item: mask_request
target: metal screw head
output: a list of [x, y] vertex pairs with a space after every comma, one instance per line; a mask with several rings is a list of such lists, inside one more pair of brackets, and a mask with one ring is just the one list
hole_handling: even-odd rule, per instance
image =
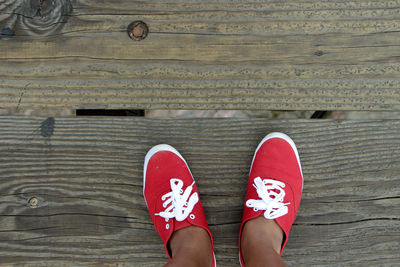
[[147, 24], [142, 21], [135, 21], [130, 24], [129, 25], [127, 31], [130, 38], [134, 40], [139, 41], [144, 39], [147, 37], [149, 30]]
[[35, 197], [33, 197], [29, 199], [29, 203], [30, 207], [35, 208], [38, 206], [38, 202], [39, 202], [37, 198]]

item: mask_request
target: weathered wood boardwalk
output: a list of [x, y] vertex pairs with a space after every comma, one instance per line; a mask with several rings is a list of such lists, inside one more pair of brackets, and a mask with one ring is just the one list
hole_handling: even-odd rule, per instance
[[[169, 143], [178, 149], [187, 160], [197, 181], [207, 218], [214, 236], [218, 266], [238, 266], [237, 238], [251, 157], [260, 139], [271, 131], [281, 131], [290, 135], [298, 145], [305, 176], [303, 199], [284, 257], [285, 262], [290, 266], [400, 266], [400, 120], [364, 121], [281, 121], [222, 119], [155, 120], [128, 118], [54, 118], [1, 116], [0, 121], [0, 266], [159, 266], [167, 260], [159, 238], [154, 230], [142, 196], [142, 167], [145, 154], [150, 147], [159, 143]], [[61, 108], [194, 109], [369, 110], [400, 110], [400, 1], [360, 0], [251, 1], [243, 0], [194, 1], [190, 0], [147, 1], [41, 0], [2, 0], [0, 6], [0, 108], [19, 109]], [[136, 20], [143, 20], [151, 30], [143, 41], [132, 41], [127, 34], [127, 25]]]
[[142, 168], [145, 154], [150, 147], [159, 143], [168, 143], [176, 147], [187, 160], [196, 179], [209, 223], [215, 239], [215, 249], [218, 266], [238, 266], [237, 234], [240, 223], [249, 167], [254, 149], [262, 137], [272, 131], [282, 131], [290, 134], [298, 145], [305, 178], [303, 200], [283, 259], [290, 266], [397, 266], [400, 260], [400, 121], [293, 121], [281, 121], [217, 119], [155, 120], [128, 118], [72, 118], [0, 117], [0, 265], [40, 265], [63, 266], [67, 265], [158, 266], [167, 261], [159, 238], [153, 227], [142, 196]]
[[[70, 107], [75, 108], [130, 108], [153, 109], [174, 108], [183, 109], [270, 109], [293, 110], [400, 110], [400, 1], [359, 0], [355, 1], [324, 1], [318, 0], [296, 1], [235, 1], [229, 0], [207, 1], [172, 0], [166, 1], [114, 1], [70, 0], [45, 1], [3, 0], [0, 4], [0, 30], [9, 28], [15, 31], [15, 36], [0, 39], [0, 107], [12, 108]], [[131, 40], [125, 31], [133, 20], [143, 20], [151, 30], [147, 38], [139, 42]]]

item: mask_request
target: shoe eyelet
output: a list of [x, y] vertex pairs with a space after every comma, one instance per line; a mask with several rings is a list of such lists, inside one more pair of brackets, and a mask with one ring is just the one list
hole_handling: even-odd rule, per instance
[[253, 208], [254, 212], [257, 212], [259, 210], [257, 208]]
[[165, 228], [168, 230], [169, 228], [169, 224], [166, 224]]
[[190, 214], [190, 216], [188, 216], [192, 219], [195, 219], [195, 215], [194, 214]]
[[183, 194], [183, 189], [180, 189], [180, 194]]
[[166, 208], [166, 204], [164, 202], [162, 206], [165, 208]]

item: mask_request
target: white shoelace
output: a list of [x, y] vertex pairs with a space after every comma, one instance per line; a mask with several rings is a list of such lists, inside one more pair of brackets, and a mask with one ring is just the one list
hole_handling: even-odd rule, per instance
[[[275, 219], [284, 215], [288, 213], [288, 207], [286, 206], [291, 203], [283, 203], [285, 193], [284, 189], [285, 185], [284, 183], [279, 181], [268, 179], [263, 180], [259, 177], [254, 179], [253, 185], [256, 189], [260, 199], [256, 200], [254, 199], [250, 199], [246, 202], [246, 206], [255, 210], [253, 211], [265, 210], [264, 215], [265, 219]], [[274, 191], [274, 190], [280, 191], [278, 193]]]
[[183, 191], [182, 186], [183, 188], [183, 181], [174, 177], [170, 181], [171, 188], [171, 192], [167, 193], [162, 196], [163, 206], [165, 209], [164, 211], [154, 214], [165, 218], [166, 222], [171, 218], [175, 217], [177, 221], [181, 221], [185, 220], [192, 211], [195, 205], [199, 200], [199, 196], [196, 192], [190, 195], [193, 188], [194, 182]]

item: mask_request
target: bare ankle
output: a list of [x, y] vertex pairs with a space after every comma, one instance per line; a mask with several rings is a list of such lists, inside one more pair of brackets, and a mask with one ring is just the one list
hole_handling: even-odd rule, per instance
[[283, 232], [279, 225], [273, 220], [264, 219], [263, 215], [256, 218], [248, 221], [244, 226], [242, 231], [241, 240], [241, 249], [242, 255], [244, 262], [250, 261], [249, 259], [253, 260], [263, 258], [263, 256], [269, 256], [266, 258], [273, 258], [278, 257], [280, 260], [280, 253], [283, 237]]
[[[211, 266], [212, 255], [212, 251], [211, 240], [207, 232], [202, 228], [194, 226], [190, 226], [179, 230], [174, 233], [170, 240], [169, 245], [171, 252], [172, 260], [165, 266], [207, 266], [207, 267]], [[189, 265], [185, 264], [189, 263]]]
[[258, 256], [251, 257], [246, 260], [245, 261], [246, 267], [266, 267], [264, 266], [273, 267], [284, 267], [286, 266], [279, 254], [272, 248], [268, 247], [264, 249], [261, 254], [256, 255]]

